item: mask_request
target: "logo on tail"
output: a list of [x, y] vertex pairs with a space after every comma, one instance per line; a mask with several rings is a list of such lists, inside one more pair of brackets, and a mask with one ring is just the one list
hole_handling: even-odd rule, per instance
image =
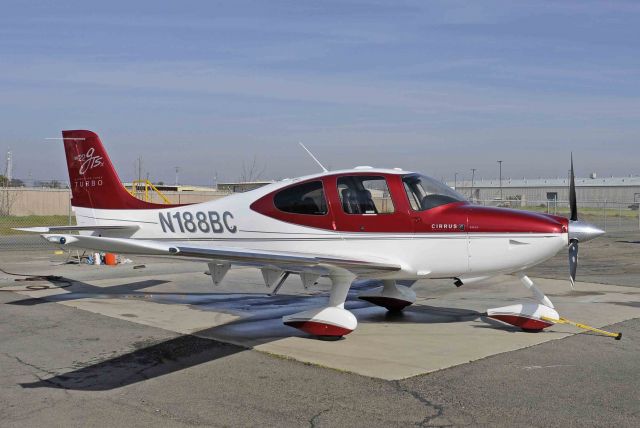
[[92, 146], [85, 154], [81, 154], [74, 157], [74, 160], [82, 163], [79, 169], [79, 175], [83, 175], [89, 170], [103, 165], [103, 157], [99, 155], [94, 156], [95, 150]]

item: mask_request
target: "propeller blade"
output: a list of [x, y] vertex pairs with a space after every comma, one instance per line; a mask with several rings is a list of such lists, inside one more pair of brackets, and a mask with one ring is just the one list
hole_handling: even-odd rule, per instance
[[572, 239], [569, 245], [569, 262], [570, 278], [571, 288], [574, 289], [576, 275], [577, 271], [578, 261], [578, 240]]
[[575, 179], [573, 162], [573, 158], [571, 153], [571, 158], [570, 181], [569, 195], [570, 209], [570, 221], [578, 221], [577, 204], [575, 185]]

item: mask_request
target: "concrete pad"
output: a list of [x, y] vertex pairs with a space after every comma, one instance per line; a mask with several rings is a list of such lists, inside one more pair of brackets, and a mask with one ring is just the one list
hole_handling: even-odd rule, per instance
[[[214, 289], [208, 276], [203, 275], [204, 263], [175, 264], [150, 262], [145, 272], [134, 272], [124, 267], [92, 269], [66, 267], [52, 269], [78, 281], [70, 288], [37, 291], [22, 289], [21, 294], [117, 318], [178, 332], [230, 342], [271, 354], [382, 379], [399, 379], [430, 372], [572, 335], [579, 330], [568, 326], [557, 325], [542, 333], [527, 333], [482, 316], [486, 309], [521, 302], [530, 296], [515, 277], [507, 276], [457, 289], [448, 281], [421, 281], [414, 285], [419, 300], [399, 316], [389, 316], [385, 310], [357, 300], [357, 293], [379, 285], [373, 281], [359, 282], [352, 287], [346, 307], [358, 317], [359, 329], [340, 341], [324, 341], [311, 338], [281, 323], [282, 316], [325, 304], [328, 284], [325, 280], [315, 290], [305, 291], [295, 277], [289, 278], [279, 296], [268, 297], [258, 271], [251, 269], [232, 269], [222, 286]], [[637, 288], [579, 282], [573, 292], [566, 280], [533, 279], [553, 301], [561, 316], [598, 327], [640, 316], [640, 292]]]
[[[325, 342], [302, 337], [293, 337], [261, 343], [249, 342], [255, 349], [303, 361], [388, 380], [405, 378], [454, 366], [497, 354], [527, 347], [575, 334], [581, 330], [569, 326], [557, 325], [542, 333], [528, 333], [482, 316], [487, 308], [510, 304], [528, 299], [528, 295], [516, 278], [505, 276], [486, 283], [460, 290], [439, 281], [425, 282], [415, 285], [417, 293], [423, 296], [431, 294], [434, 298], [423, 298], [399, 316], [389, 316], [382, 308], [349, 306], [359, 319], [358, 329], [343, 340], [332, 342]], [[598, 327], [640, 316], [640, 292], [634, 288], [595, 284], [578, 283], [576, 292], [568, 290], [568, 281], [535, 280], [550, 296], [562, 316]]]
[[[256, 346], [256, 349], [313, 363], [374, 377], [390, 380], [399, 379], [435, 371], [494, 355], [527, 347], [575, 334], [579, 330], [569, 326], [557, 325], [542, 333], [526, 333], [480, 315], [490, 302], [480, 296], [478, 302], [473, 302], [468, 293], [460, 292], [460, 297], [466, 309], [459, 309], [461, 303], [449, 300], [456, 299], [454, 295], [429, 301], [429, 306], [422, 302], [411, 308], [401, 317], [386, 319], [379, 309], [354, 310], [359, 320], [359, 328], [344, 340], [335, 342], [320, 342], [297, 337], [284, 339]], [[640, 316], [640, 294], [629, 288], [581, 283], [579, 287], [590, 288], [588, 296], [555, 298], [556, 306], [562, 316], [599, 327]], [[539, 283], [548, 291], [567, 286], [563, 281], [544, 280]], [[496, 305], [508, 304], [496, 298]]]

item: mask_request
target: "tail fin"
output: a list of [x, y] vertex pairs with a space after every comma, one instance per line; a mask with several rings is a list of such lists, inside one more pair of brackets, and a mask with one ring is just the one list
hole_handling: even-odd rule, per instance
[[135, 198], [124, 188], [97, 134], [86, 130], [69, 130], [62, 132], [69, 174], [72, 197], [72, 206], [99, 209], [150, 209], [167, 208], [167, 205], [149, 203]]

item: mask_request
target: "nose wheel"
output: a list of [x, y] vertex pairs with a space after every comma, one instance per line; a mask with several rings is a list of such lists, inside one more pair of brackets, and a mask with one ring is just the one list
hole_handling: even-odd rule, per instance
[[525, 303], [490, 309], [486, 312], [488, 317], [520, 328], [524, 331], [529, 332], [538, 332], [554, 324], [544, 319], [559, 319], [557, 311], [544, 305], [533, 303]]
[[521, 283], [533, 294], [538, 303], [527, 303], [511, 305], [503, 307], [490, 309], [486, 312], [488, 317], [520, 328], [524, 331], [531, 332], [538, 332], [554, 324], [548, 320], [555, 319], [560, 319], [559, 315], [550, 299], [536, 286], [530, 278], [523, 273], [518, 274]]

